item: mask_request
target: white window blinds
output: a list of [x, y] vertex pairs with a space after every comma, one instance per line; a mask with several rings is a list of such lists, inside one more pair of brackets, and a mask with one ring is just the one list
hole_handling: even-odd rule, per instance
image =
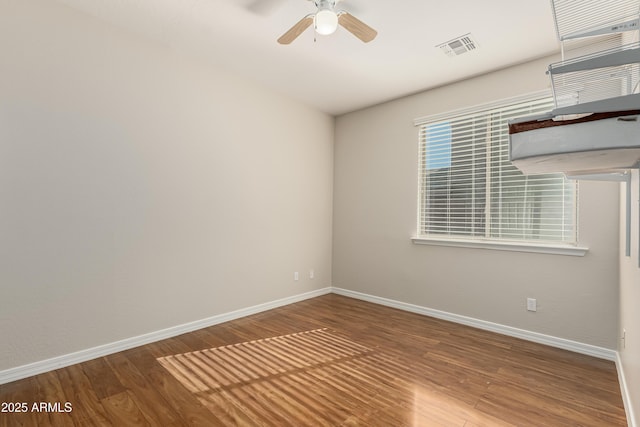
[[492, 108], [432, 121], [420, 122], [419, 141], [420, 170], [418, 230], [421, 236], [484, 239], [523, 240], [576, 243], [576, 184], [560, 174], [525, 176], [509, 162], [508, 121], [515, 118], [543, 113], [554, 108], [551, 96]]

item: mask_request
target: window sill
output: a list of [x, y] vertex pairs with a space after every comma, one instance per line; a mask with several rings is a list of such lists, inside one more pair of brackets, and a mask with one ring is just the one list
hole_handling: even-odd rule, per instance
[[530, 242], [503, 241], [491, 240], [461, 239], [450, 239], [430, 237], [411, 237], [413, 244], [455, 247], [472, 248], [534, 253], [574, 256], [584, 256], [587, 252], [589, 248], [566, 244], [550, 244]]

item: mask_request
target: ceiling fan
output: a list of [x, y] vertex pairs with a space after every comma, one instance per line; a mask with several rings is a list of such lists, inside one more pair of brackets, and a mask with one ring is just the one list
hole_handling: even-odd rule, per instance
[[313, 22], [316, 33], [322, 35], [328, 35], [334, 33], [339, 25], [341, 26], [365, 43], [372, 41], [377, 35], [377, 31], [367, 25], [344, 10], [336, 10], [336, 4], [341, 0], [308, 0], [313, 1], [317, 9], [315, 13], [309, 14], [304, 17], [280, 37], [277, 41], [281, 44], [290, 44], [308, 28]]

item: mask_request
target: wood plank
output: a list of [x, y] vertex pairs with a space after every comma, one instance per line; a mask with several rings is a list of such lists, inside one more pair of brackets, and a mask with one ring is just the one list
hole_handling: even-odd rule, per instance
[[125, 355], [145, 376], [152, 388], [164, 399], [164, 403], [174, 409], [189, 426], [200, 426], [225, 425], [214, 414], [205, 408], [195, 395], [186, 390], [183, 386], [158, 363], [156, 358], [150, 352], [148, 346], [144, 346], [139, 348], [127, 351]]
[[132, 394], [136, 397], [136, 404], [147, 420], [156, 425], [164, 425], [169, 426], [186, 425], [183, 421], [180, 416], [164, 399], [149, 382], [146, 376], [144, 376], [132, 362], [128, 359], [124, 353], [118, 353], [110, 356], [106, 359], [122, 385]]
[[[7, 410], [12, 411], [0, 414], [0, 426], [5, 427], [26, 426], [24, 427], [37, 426], [36, 414], [30, 411], [31, 406], [37, 398], [36, 395], [38, 387], [36, 377], [32, 377], [0, 386], [0, 403], [12, 404]], [[15, 412], [17, 404], [19, 407], [19, 412]], [[25, 409], [22, 404], [27, 404]]]
[[72, 416], [78, 425], [90, 424], [89, 420], [93, 420], [96, 424], [108, 426], [111, 425], [106, 413], [94, 391], [89, 380], [80, 365], [72, 365], [72, 366], [62, 369], [56, 371], [61, 386], [64, 390], [67, 397], [73, 406]]
[[121, 426], [149, 426], [151, 425], [142, 412], [136, 403], [135, 398], [129, 391], [125, 391], [111, 395], [101, 400], [103, 406], [113, 424]]
[[[32, 406], [32, 410], [36, 415], [36, 421], [37, 425], [46, 425], [63, 427], [76, 425], [72, 416], [73, 406], [68, 400], [55, 371], [54, 371], [35, 376], [39, 388], [38, 399]], [[71, 405], [67, 408], [67, 402]]]
[[519, 425], [542, 426], [566, 426], [575, 425], [596, 427], [626, 425], [626, 420], [623, 413], [618, 413], [614, 415], [602, 413], [585, 405], [568, 402], [552, 394], [541, 395], [535, 394], [514, 384], [495, 384], [490, 386], [488, 393], [482, 398], [476, 407], [479, 411], [496, 416], [503, 420]]
[[81, 366], [90, 382], [91, 386], [97, 397], [101, 400], [110, 396], [120, 394], [126, 391], [104, 358], [99, 358], [82, 363]]

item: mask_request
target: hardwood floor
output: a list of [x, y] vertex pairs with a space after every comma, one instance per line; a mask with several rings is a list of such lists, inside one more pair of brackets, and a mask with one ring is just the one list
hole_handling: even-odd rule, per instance
[[[614, 363], [410, 313], [330, 294], [123, 352], [0, 386], [0, 403], [27, 403], [26, 413], [0, 413], [0, 426], [224, 426], [228, 425], [257, 426], [627, 426]], [[50, 403], [42, 412], [33, 411], [33, 404]]]

